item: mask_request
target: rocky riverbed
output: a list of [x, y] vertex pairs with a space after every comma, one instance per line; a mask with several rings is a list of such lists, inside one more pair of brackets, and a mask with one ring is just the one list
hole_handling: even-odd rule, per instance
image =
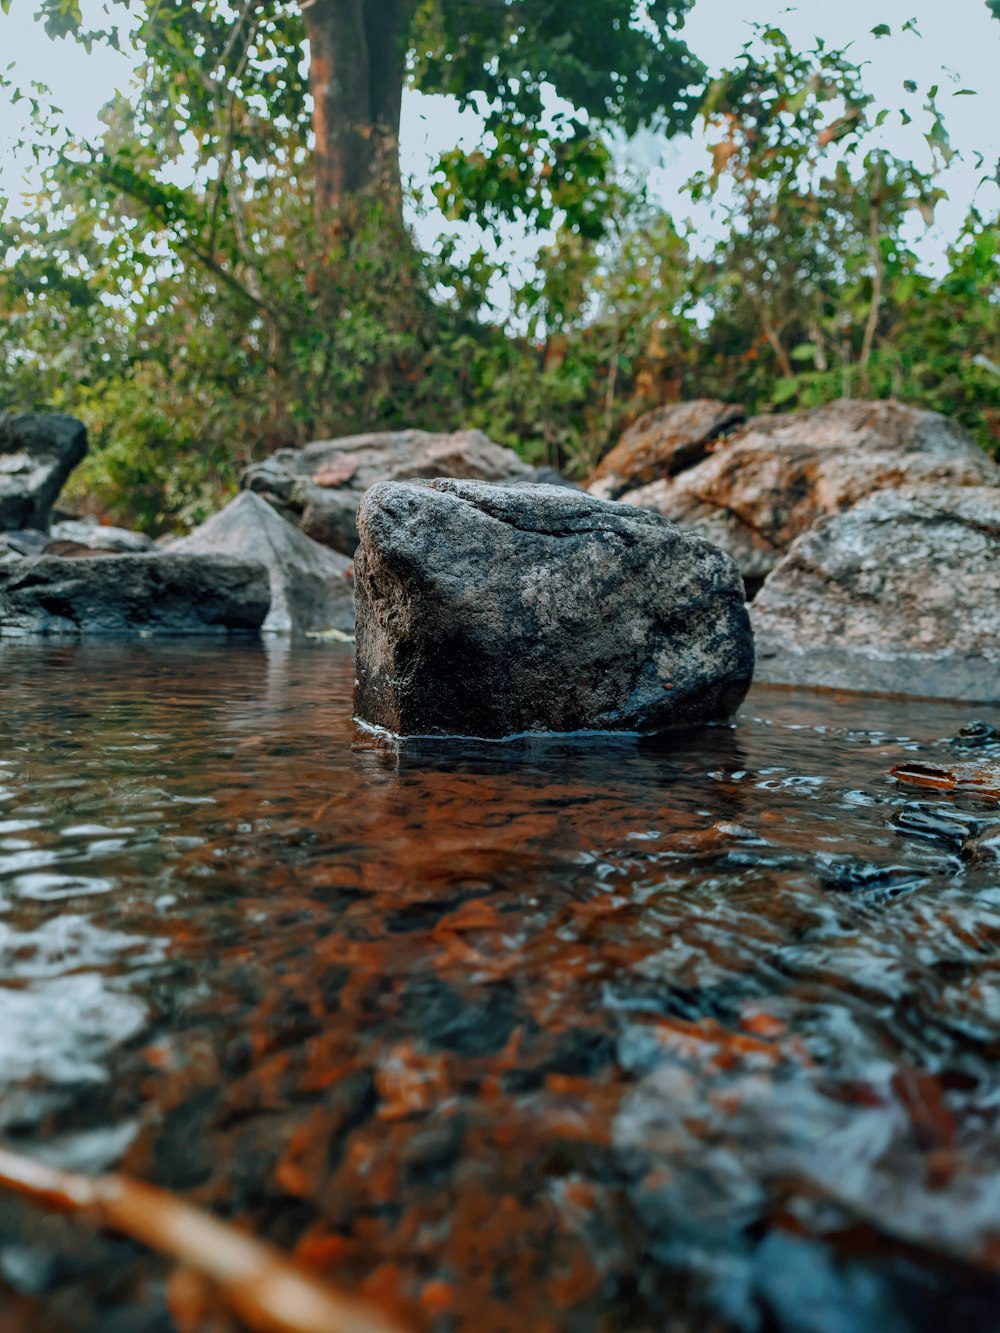
[[[677, 734], [668, 742], [526, 738], [513, 747], [434, 741], [396, 755], [352, 750], [353, 655], [347, 645], [290, 646], [248, 641], [0, 642], [0, 1130], [24, 1152], [89, 1173], [118, 1167], [201, 1203], [429, 1333], [558, 1330], [801, 1333], [802, 1326], [915, 1333], [992, 1328], [998, 1303], [1000, 989], [1000, 715], [963, 706], [755, 688], [732, 725]], [[140, 1247], [8, 1199], [0, 1200], [0, 1322], [28, 1333], [158, 1333], [191, 1316], [190, 1283]]]

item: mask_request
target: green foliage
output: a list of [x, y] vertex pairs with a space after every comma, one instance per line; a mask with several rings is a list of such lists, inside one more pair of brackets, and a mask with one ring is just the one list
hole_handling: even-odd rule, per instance
[[[810, 51], [796, 52], [779, 29], [758, 29], [735, 68], [724, 73], [709, 89], [702, 114], [719, 137], [713, 149], [713, 168], [691, 182], [695, 197], [711, 197], [724, 181], [729, 187], [718, 209], [726, 224], [725, 239], [715, 252], [707, 297], [723, 318], [758, 327], [785, 382], [776, 384], [771, 401], [777, 407], [796, 398], [794, 383], [805, 362], [819, 374], [838, 366], [844, 391], [869, 392], [869, 367], [893, 284], [911, 284], [916, 260], [901, 240], [907, 212], [917, 208], [928, 222], [941, 193], [932, 174], [886, 154], [873, 143], [890, 109], [875, 110], [862, 82], [862, 71], [845, 51], [832, 50], [819, 41]], [[928, 141], [944, 165], [951, 150], [932, 97], [928, 105]]]
[[[713, 252], [696, 258], [682, 230], [617, 173], [606, 127], [690, 116], [686, 81], [699, 73], [673, 33], [686, 4], [649, 3], [650, 24], [622, 33], [612, 19], [630, 6], [601, 0], [606, 51], [582, 30], [595, 21], [591, 8], [554, 0], [520, 6], [469, 4], [425, 4], [417, 15], [414, 72], [424, 85], [487, 99], [482, 151], [448, 155], [435, 187], [448, 214], [500, 226], [516, 216], [551, 230], [533, 271], [498, 322], [486, 301], [501, 267], [481, 251], [459, 263], [449, 242], [432, 255], [418, 255], [388, 200], [357, 199], [335, 233], [318, 236], [312, 214], [307, 87], [297, 59], [301, 18], [291, 2], [232, 10], [220, 0], [163, 0], [136, 13], [146, 64], [135, 97], [110, 104], [102, 141], [90, 145], [59, 140], [43, 88], [30, 89], [44, 189], [27, 216], [0, 215], [0, 402], [7, 407], [58, 406], [87, 420], [95, 447], [73, 484], [88, 507], [157, 532], [198, 522], [230, 492], [244, 463], [282, 445], [376, 428], [477, 426], [530, 458], [583, 474], [634, 416], [666, 400], [713, 395], [765, 411], [809, 406], [846, 394], [892, 395], [958, 416], [987, 448], [1000, 450], [1000, 331], [995, 220], [972, 213], [940, 279], [921, 273], [906, 238], [909, 219], [932, 216], [950, 146], [932, 93], [922, 115], [936, 166], [924, 172], [881, 151], [876, 134], [887, 117], [912, 113], [874, 106], [848, 53], [822, 47], [797, 53], [777, 29], [762, 29], [708, 91], [701, 110], [715, 140], [711, 167], [690, 184], [693, 197], [711, 201], [723, 225]], [[547, 78], [590, 118], [543, 105]], [[49, 24], [78, 23], [73, 0], [48, 0]], [[603, 77], [628, 57], [636, 74], [623, 82]]]
[[[696, 113], [705, 70], [678, 35], [692, 0], [517, 0], [513, 3], [482, 4], [482, 0], [424, 0], [414, 26], [414, 79], [421, 90], [448, 94], [485, 114], [485, 143], [468, 154], [457, 150], [443, 156], [436, 193], [447, 215], [495, 225], [525, 215], [547, 228], [559, 213], [584, 234], [599, 235], [603, 213], [602, 196], [610, 186], [612, 161], [601, 133], [612, 128], [631, 135], [644, 125], [672, 134], [689, 127]], [[546, 88], [569, 106], [553, 112]]]

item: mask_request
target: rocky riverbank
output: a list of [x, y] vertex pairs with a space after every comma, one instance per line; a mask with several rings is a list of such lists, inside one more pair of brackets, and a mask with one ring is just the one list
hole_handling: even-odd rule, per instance
[[[88, 448], [83, 425], [61, 414], [0, 415], [0, 636], [249, 633], [343, 637], [354, 630], [354, 556], [364, 496], [407, 497], [406, 519], [369, 509], [394, 573], [365, 605], [382, 628], [359, 651], [367, 680], [395, 678], [400, 661], [416, 652], [421, 672], [404, 676], [407, 688], [450, 699], [459, 669], [492, 707], [527, 727], [632, 725], [620, 719], [717, 715], [721, 703], [685, 712], [681, 699], [710, 689], [706, 682], [728, 678], [726, 629], [716, 644], [703, 627], [731, 623], [715, 602], [718, 552], [731, 558], [743, 579], [757, 642], [757, 679], [770, 683], [987, 700], [1000, 696], [1000, 469], [953, 421], [894, 402], [839, 401], [809, 412], [748, 419], [740, 405], [701, 400], [664, 406], [637, 421], [593, 471], [586, 498], [562, 479], [530, 466], [476, 430], [437, 435], [417, 430], [358, 436], [280, 452], [247, 470], [241, 495], [192, 534], [163, 543], [88, 519], [52, 515], [60, 490]], [[655, 682], [672, 706], [650, 710], [616, 674], [627, 657], [629, 677]], [[382, 726], [415, 714], [414, 693], [366, 710]], [[644, 565], [638, 555], [654, 530], [667, 555]], [[666, 627], [662, 644], [641, 631], [655, 606]], [[393, 636], [406, 619], [418, 630], [419, 651]], [[568, 533], [551, 528], [557, 510], [585, 526]], [[553, 625], [576, 647], [553, 652]], [[676, 664], [686, 657], [702, 664], [690, 678]], [[604, 688], [618, 703], [589, 708]], [[579, 706], [556, 705], [568, 690]], [[529, 584], [536, 610], [526, 614]]]

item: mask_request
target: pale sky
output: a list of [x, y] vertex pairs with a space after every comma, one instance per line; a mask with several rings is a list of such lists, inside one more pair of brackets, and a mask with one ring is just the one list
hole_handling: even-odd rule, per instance
[[[964, 216], [983, 173], [1000, 155], [1000, 23], [990, 17], [984, 0], [870, 0], [802, 0], [794, 6], [770, 5], [759, 0], [697, 0], [683, 35], [713, 72], [734, 61], [755, 20], [781, 25], [794, 43], [804, 47], [817, 35], [833, 46], [851, 43], [854, 57], [866, 62], [867, 84], [881, 105], [896, 107], [907, 103], [917, 113], [923, 96], [909, 97], [902, 88], [904, 79], [916, 80], [922, 92], [934, 82], [940, 85], [939, 101], [952, 137], [964, 160], [953, 164], [944, 183], [952, 198], [940, 207], [934, 225], [927, 234], [914, 220], [919, 252], [932, 269]], [[35, 20], [32, 0], [13, 0], [9, 15], [0, 15], [0, 70], [11, 63], [22, 86], [35, 78], [48, 83], [70, 126], [87, 136], [99, 132], [98, 111], [115, 90], [128, 86], [132, 67], [130, 58], [97, 47], [90, 56], [71, 38], [52, 42]], [[475, 117], [461, 118], [447, 99], [409, 95], [405, 102], [401, 139], [404, 170], [418, 182], [427, 178], [427, 163], [463, 136], [475, 138]], [[696, 233], [711, 234], [712, 222], [679, 192], [684, 180], [707, 163], [704, 139], [675, 139], [662, 147], [662, 166], [655, 164], [661, 150], [646, 143], [637, 151], [657, 197], [679, 220], [692, 219]], [[11, 149], [24, 124], [20, 110], [0, 103], [0, 192], [14, 197], [30, 183], [30, 161]], [[899, 155], [921, 161], [926, 154], [918, 118], [907, 130], [893, 116], [885, 128], [885, 145]], [[416, 223], [421, 240], [428, 244], [443, 225], [440, 217], [429, 217]], [[986, 185], [977, 196], [983, 209], [998, 209], [998, 190]], [[869, 30], [881, 22], [893, 27], [892, 39], [874, 39]], [[974, 150], [985, 154], [985, 168], [975, 170]], [[921, 36], [899, 31], [912, 18]], [[959, 88], [975, 89], [977, 96], [953, 96]], [[93, 0], [83, 8], [99, 12]]]

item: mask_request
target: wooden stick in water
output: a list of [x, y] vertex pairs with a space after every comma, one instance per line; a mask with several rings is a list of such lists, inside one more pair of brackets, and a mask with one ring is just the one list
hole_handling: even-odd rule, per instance
[[0, 1185], [54, 1211], [86, 1214], [93, 1222], [127, 1236], [200, 1272], [214, 1284], [220, 1295], [250, 1328], [266, 1333], [402, 1333], [400, 1326], [360, 1300], [338, 1293], [269, 1244], [257, 1240], [166, 1191], [122, 1175], [89, 1177], [56, 1169], [32, 1159], [0, 1148]]

